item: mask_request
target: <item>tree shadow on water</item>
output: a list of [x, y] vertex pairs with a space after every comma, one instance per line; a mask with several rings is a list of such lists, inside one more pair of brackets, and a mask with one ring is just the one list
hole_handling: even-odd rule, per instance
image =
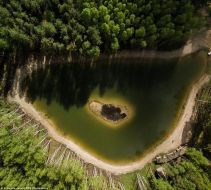
[[12, 87], [13, 88], [16, 84], [17, 85], [16, 77], [16, 73], [17, 69], [21, 66], [25, 66], [23, 65], [27, 63], [26, 62], [28, 56], [28, 52], [25, 52], [24, 56], [22, 53], [21, 55], [17, 54], [15, 56], [14, 52], [12, 53], [8, 51], [5, 51], [4, 55], [0, 57], [0, 96], [8, 97], [6, 96], [11, 95], [12, 95], [13, 91]]
[[99, 88], [99, 96], [103, 96], [107, 89], [111, 89], [115, 87], [118, 92], [122, 94], [128, 93], [129, 89], [139, 89], [146, 90], [159, 83], [167, 81], [170, 76], [171, 76], [177, 61], [173, 64], [164, 64], [159, 63], [156, 65], [153, 60], [143, 60], [129, 60], [113, 59], [111, 64], [108, 59], [103, 59], [93, 64], [89, 63], [82, 63], [78, 62], [72, 63], [56, 63], [45, 66], [33, 71], [32, 74], [27, 76], [21, 83], [20, 87], [21, 93], [26, 95], [27, 99], [31, 102], [33, 102], [40, 98], [44, 98], [48, 104], [51, 104], [53, 100], [60, 104], [66, 109], [68, 110], [71, 106], [82, 107], [88, 102], [90, 96], [94, 89]]

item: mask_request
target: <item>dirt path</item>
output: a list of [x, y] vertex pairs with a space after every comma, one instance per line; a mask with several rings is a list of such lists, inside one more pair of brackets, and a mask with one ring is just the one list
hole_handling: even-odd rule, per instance
[[117, 54], [113, 57], [118, 58], [152, 58], [169, 59], [173, 58], [182, 57], [191, 54], [200, 50], [204, 48], [211, 48], [211, 30], [208, 30], [204, 31], [193, 37], [195, 38], [188, 40], [186, 44], [182, 47], [179, 49], [174, 50], [170, 51], [151, 51], [149, 50], [137, 51], [124, 50], [117, 52]]
[[57, 141], [66, 145], [70, 149], [78, 154], [85, 162], [90, 163], [98, 167], [108, 171], [115, 174], [122, 174], [134, 171], [134, 170], [141, 169], [144, 165], [148, 163], [158, 154], [167, 152], [176, 148], [181, 145], [182, 141], [182, 136], [185, 125], [191, 118], [195, 102], [196, 95], [198, 91], [203, 85], [209, 81], [210, 76], [204, 75], [198, 82], [194, 84], [190, 93], [183, 113], [174, 131], [159, 145], [152, 150], [142, 158], [140, 160], [126, 164], [122, 165], [114, 165], [99, 159], [94, 156], [81, 147], [71, 140], [64, 137], [58, 133], [53, 125], [53, 123], [46, 118], [34, 108], [31, 104], [26, 102], [23, 98], [19, 98], [18, 94], [14, 97], [9, 99], [18, 103], [25, 111], [27, 113], [33, 117], [43, 125], [48, 131], [49, 135]]

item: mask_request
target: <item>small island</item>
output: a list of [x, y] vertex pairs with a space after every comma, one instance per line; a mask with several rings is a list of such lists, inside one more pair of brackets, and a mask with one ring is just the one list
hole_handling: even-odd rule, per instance
[[91, 101], [89, 104], [89, 108], [93, 114], [94, 113], [97, 116], [109, 122], [110, 123], [114, 124], [118, 124], [124, 120], [128, 117], [128, 110], [126, 106], [122, 105], [109, 104], [105, 104], [101, 102], [97, 101]]

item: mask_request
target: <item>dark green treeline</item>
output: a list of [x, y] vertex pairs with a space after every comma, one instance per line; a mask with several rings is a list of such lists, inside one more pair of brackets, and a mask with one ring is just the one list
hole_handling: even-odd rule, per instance
[[21, 52], [26, 50], [39, 51], [46, 53], [76, 53], [84, 56], [95, 57], [99, 56], [100, 52], [107, 52], [111, 53], [123, 48], [136, 48], [165, 47], [168, 43], [168, 47], [174, 47], [187, 39], [194, 29], [201, 27], [204, 23], [200, 16], [198, 16], [196, 9], [199, 5], [204, 5], [207, 1], [182, 0], [184, 1], [168, 0], [89, 0], [0, 0], [0, 50], [6, 51], [7, 49]]
[[23, 116], [21, 118], [22, 113], [18, 113], [18, 105], [8, 103], [5, 99], [0, 98], [0, 189], [13, 189], [17, 188], [21, 189], [40, 188], [52, 190], [119, 190], [115, 187], [108, 187], [107, 179], [102, 175], [95, 175], [97, 176], [88, 175], [85, 168], [78, 159], [67, 159], [65, 158], [60, 166], [56, 165], [47, 165], [46, 161], [48, 157], [48, 153], [41, 144], [43, 138], [43, 134], [35, 136], [33, 124], [26, 121]]

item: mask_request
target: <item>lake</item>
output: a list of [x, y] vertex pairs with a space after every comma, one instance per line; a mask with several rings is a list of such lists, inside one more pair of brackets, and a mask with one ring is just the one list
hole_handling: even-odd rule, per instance
[[[84, 63], [58, 64], [48, 65], [33, 72], [31, 77], [27, 77], [22, 84], [22, 89], [27, 95], [28, 100], [32, 103], [37, 110], [44, 113], [54, 124], [59, 132], [74, 141], [85, 149], [98, 157], [111, 162], [122, 162], [135, 160], [145, 153], [168, 134], [173, 128], [177, 122], [192, 84], [201, 76], [204, 71], [207, 58], [206, 53], [202, 51], [182, 58], [169, 60], [147, 59], [112, 59], [114, 60], [104, 59], [94, 64]], [[87, 104], [94, 100], [107, 103], [126, 105], [130, 107], [130, 119], [117, 128], [109, 127], [107, 123], [102, 121], [89, 112]]]

